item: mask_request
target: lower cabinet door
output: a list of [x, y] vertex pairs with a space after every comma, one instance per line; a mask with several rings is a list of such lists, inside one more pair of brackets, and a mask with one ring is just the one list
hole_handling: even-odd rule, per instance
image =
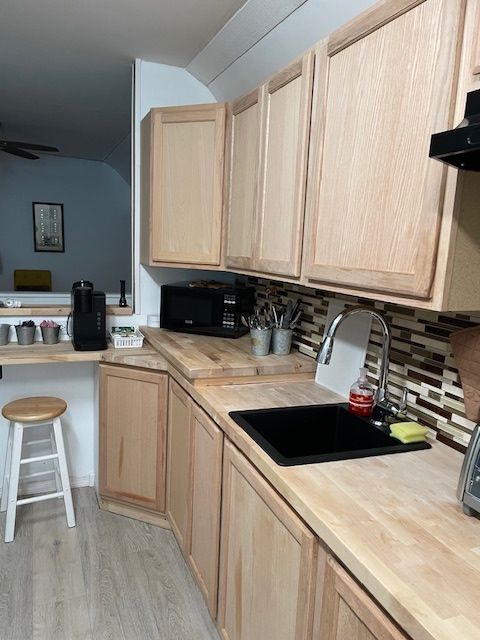
[[192, 426], [193, 448], [191, 458], [191, 490], [190, 533], [188, 541], [188, 559], [197, 581], [206, 601], [212, 617], [216, 618], [217, 610], [218, 572], [222, 470], [223, 446], [223, 433], [199, 406], [192, 404]]
[[190, 497], [190, 468], [191, 446], [192, 439], [191, 434], [191, 410], [192, 402], [188, 394], [170, 377], [169, 393], [168, 429], [167, 448], [167, 486], [166, 509], [168, 519], [178, 543], [184, 552], [187, 548], [187, 540], [189, 521]]
[[333, 557], [328, 556], [326, 566], [320, 621], [320, 632], [313, 640], [407, 640], [407, 636], [394, 624], [373, 600], [361, 587], [339, 564]]
[[100, 364], [100, 390], [99, 489], [101, 495], [165, 513], [165, 458], [167, 395], [168, 378], [167, 374], [136, 369], [129, 367], [111, 366]]
[[218, 618], [218, 627], [223, 638], [227, 640], [255, 640], [259, 639], [292, 640], [304, 640], [310, 637], [313, 605], [317, 543], [313, 534], [246, 459], [234, 446], [226, 442], [224, 449], [224, 462]]

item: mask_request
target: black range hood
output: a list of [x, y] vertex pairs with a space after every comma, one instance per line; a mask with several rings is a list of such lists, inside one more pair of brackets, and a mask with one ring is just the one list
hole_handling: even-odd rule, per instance
[[467, 93], [467, 97], [464, 120], [454, 129], [432, 135], [429, 156], [460, 169], [471, 171], [480, 171], [480, 89]]

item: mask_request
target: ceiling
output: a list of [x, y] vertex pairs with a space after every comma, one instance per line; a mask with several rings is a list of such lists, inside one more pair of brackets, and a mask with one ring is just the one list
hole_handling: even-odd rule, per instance
[[0, 0], [0, 139], [13, 139], [59, 146], [62, 155], [100, 160], [105, 159], [130, 131], [131, 65], [135, 58], [184, 67], [197, 55], [232, 16], [245, 4], [244, 0]]

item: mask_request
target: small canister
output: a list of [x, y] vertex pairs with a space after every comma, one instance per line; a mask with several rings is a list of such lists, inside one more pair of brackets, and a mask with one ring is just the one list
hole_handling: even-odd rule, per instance
[[59, 342], [59, 338], [60, 326], [48, 327], [50, 326], [41, 327], [42, 336], [44, 344], [56, 344]]
[[268, 355], [270, 349], [270, 345], [272, 334], [272, 329], [250, 329], [251, 345], [251, 351], [252, 355], [259, 356], [263, 356]]
[[9, 335], [10, 325], [8, 324], [0, 324], [0, 345], [2, 346], [8, 344], [9, 340]]
[[159, 315], [151, 314], [152, 315], [147, 315], [147, 326], [153, 328], [160, 328], [160, 317]]
[[286, 355], [290, 353], [292, 340], [293, 330], [285, 328], [274, 328], [273, 331], [272, 348], [273, 354], [278, 355]]
[[16, 332], [17, 336], [17, 340], [19, 345], [30, 345], [34, 343], [36, 328], [36, 326], [26, 325], [15, 325]]

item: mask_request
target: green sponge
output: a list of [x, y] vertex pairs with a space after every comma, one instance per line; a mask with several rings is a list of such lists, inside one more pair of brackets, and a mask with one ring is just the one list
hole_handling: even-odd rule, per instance
[[399, 423], [395, 423], [390, 426], [391, 431], [390, 436], [395, 438], [406, 444], [425, 441], [428, 430], [424, 427], [414, 422], [401, 422]]

